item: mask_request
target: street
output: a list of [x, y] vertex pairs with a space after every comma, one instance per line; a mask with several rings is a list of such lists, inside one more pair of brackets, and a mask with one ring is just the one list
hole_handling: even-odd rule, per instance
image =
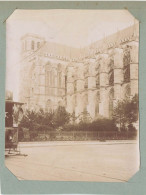
[[127, 181], [138, 171], [139, 167], [139, 151], [138, 144], [134, 141], [120, 141], [98, 142], [94, 141], [88, 142], [73, 142], [55, 142], [33, 143], [20, 143], [21, 154], [27, 154], [28, 156], [11, 155], [6, 157], [5, 160], [6, 167], [20, 180], [38, 180], [61, 181], [86, 181], [109, 182], [123, 182]]

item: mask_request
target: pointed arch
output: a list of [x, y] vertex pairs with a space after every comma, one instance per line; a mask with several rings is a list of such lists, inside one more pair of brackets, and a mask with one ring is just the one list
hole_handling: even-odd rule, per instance
[[130, 84], [128, 84], [125, 86], [124, 93], [124, 99], [126, 99], [130, 98], [131, 93], [131, 89]]

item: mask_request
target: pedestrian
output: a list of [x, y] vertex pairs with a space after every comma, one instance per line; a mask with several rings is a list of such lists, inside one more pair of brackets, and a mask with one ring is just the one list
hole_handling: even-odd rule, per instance
[[12, 147], [13, 136], [12, 138], [12, 133], [10, 133], [8, 137], [9, 145], [9, 151], [8, 153], [9, 155]]

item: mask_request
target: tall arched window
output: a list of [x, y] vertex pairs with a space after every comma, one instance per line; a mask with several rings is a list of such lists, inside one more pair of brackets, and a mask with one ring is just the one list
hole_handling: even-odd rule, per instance
[[98, 73], [96, 77], [96, 88], [99, 89], [100, 87], [100, 74]]
[[85, 79], [84, 88], [87, 89], [88, 89], [88, 78]]
[[52, 71], [48, 71], [48, 85], [51, 86], [52, 86]]
[[130, 82], [130, 46], [126, 46], [125, 51], [124, 49], [123, 63], [123, 69], [124, 81], [125, 83]]
[[61, 87], [62, 83], [61, 84], [61, 79], [62, 73], [60, 72], [59, 71], [57, 77], [58, 75], [58, 80], [57, 78], [58, 82], [58, 87]]
[[114, 85], [114, 63], [113, 56], [110, 60], [109, 64], [108, 65], [108, 69], [109, 71], [108, 70], [109, 81], [109, 85], [112, 86]]
[[131, 89], [129, 83], [125, 88], [124, 93], [124, 97], [125, 99], [129, 99], [131, 94]]
[[48, 71], [47, 72], [47, 80], [46, 78], [47, 82], [47, 85], [50, 87], [54, 87], [55, 85], [55, 75], [54, 70], [50, 70]]
[[34, 41], [32, 41], [31, 44], [31, 49], [34, 50]]

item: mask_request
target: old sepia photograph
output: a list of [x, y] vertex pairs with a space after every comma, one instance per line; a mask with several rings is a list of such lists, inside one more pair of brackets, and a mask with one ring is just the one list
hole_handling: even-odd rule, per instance
[[138, 81], [139, 49], [139, 22], [128, 10], [86, 10], [64, 9], [36, 10], [28, 10], [16, 9], [9, 17], [6, 22], [6, 85], [5, 108], [5, 165], [14, 176], [19, 180], [62, 181], [116, 182], [128, 182], [139, 170], [140, 163], [139, 140], [139, 112]]

